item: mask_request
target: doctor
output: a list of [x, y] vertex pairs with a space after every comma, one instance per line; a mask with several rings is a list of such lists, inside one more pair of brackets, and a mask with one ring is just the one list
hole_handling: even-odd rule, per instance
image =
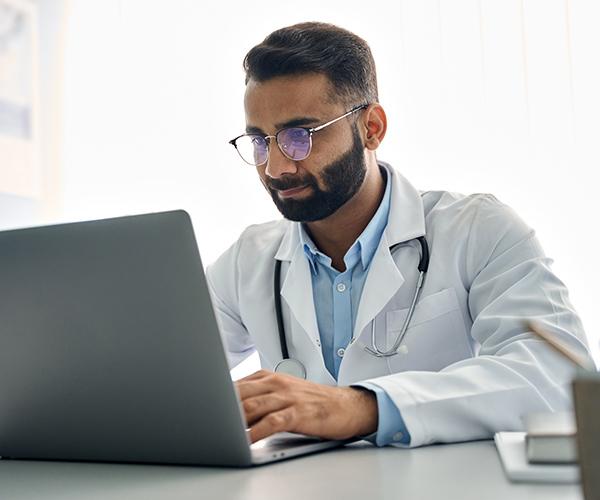
[[377, 160], [376, 151], [386, 136], [387, 118], [378, 100], [374, 61], [366, 41], [343, 29], [322, 23], [304, 23], [275, 31], [246, 55], [245, 133], [230, 141], [250, 169], [255, 167], [260, 180], [285, 219], [252, 226], [208, 269], [208, 280], [232, 367], [257, 350], [264, 369], [236, 382], [253, 442], [282, 430], [335, 439], [365, 436], [378, 445], [418, 446], [433, 443], [489, 438], [498, 430], [522, 430], [522, 416], [528, 412], [564, 410], [570, 406], [571, 366], [529, 332], [523, 322], [532, 318], [573, 349], [588, 357], [582, 325], [568, 298], [566, 287], [553, 273], [533, 231], [511, 209], [489, 194], [463, 195], [441, 191], [420, 193], [393, 166]]

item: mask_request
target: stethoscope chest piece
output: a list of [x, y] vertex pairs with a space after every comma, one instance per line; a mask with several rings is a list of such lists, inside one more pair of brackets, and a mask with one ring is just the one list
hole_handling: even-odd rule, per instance
[[279, 373], [283, 373], [297, 377], [297, 378], [306, 379], [306, 371], [304, 365], [299, 361], [295, 359], [291, 358], [287, 358], [280, 361], [274, 368], [274, 372]]

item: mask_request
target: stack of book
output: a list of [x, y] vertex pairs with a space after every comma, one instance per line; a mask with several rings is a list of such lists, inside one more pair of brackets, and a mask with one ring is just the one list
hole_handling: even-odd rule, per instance
[[545, 341], [557, 352], [572, 362], [578, 369], [578, 374], [573, 383], [573, 390], [576, 419], [574, 413], [547, 413], [526, 415], [524, 421], [527, 432], [496, 432], [494, 439], [507, 476], [514, 481], [575, 482], [582, 478], [585, 500], [600, 500], [600, 418], [600, 375], [593, 361], [589, 356], [576, 352], [559, 341], [536, 322], [528, 321], [525, 325], [530, 331]]
[[526, 432], [500, 432], [495, 434], [495, 440], [498, 451], [507, 476], [514, 481], [571, 483], [579, 481], [580, 475], [577, 459], [576, 427], [574, 413], [538, 413], [525, 416], [524, 421]]
[[525, 417], [526, 439], [526, 448], [527, 458], [530, 463], [541, 463], [545, 464], [560, 463], [575, 463], [577, 459], [576, 430], [575, 418], [573, 412], [560, 412], [556, 413], [540, 413], [530, 414]]

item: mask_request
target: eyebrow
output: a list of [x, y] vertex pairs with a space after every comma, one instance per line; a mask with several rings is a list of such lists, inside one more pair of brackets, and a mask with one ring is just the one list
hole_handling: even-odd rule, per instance
[[[300, 118], [295, 118], [282, 123], [279, 123], [275, 125], [276, 130], [280, 130], [284, 128], [295, 127], [299, 127], [318, 123], [321, 121], [319, 118], [309, 117], [298, 117]], [[268, 135], [263, 130], [258, 127], [252, 126], [250, 125], [246, 127], [246, 133], [255, 133], [259, 134]]]

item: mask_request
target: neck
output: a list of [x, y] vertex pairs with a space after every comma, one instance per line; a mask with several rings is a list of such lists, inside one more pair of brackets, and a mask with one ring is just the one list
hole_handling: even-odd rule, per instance
[[346, 270], [343, 258], [347, 251], [365, 229], [376, 212], [381, 202], [385, 189], [385, 183], [384, 178], [374, 158], [371, 164], [368, 164], [366, 177], [358, 192], [332, 215], [322, 220], [306, 223], [306, 227], [315, 244], [323, 253], [331, 258], [333, 267], [340, 271]]

